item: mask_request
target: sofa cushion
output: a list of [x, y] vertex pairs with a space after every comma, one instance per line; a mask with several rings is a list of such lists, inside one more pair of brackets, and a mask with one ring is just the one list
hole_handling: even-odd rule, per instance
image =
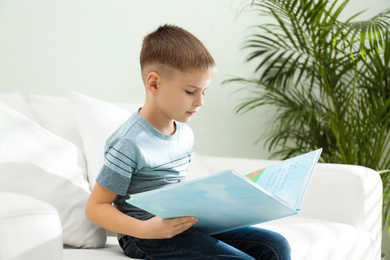
[[11, 93], [0, 93], [0, 103], [4, 104], [15, 110], [19, 112], [28, 118], [34, 121], [35, 122], [39, 122], [38, 118], [35, 115], [31, 110], [27, 103], [25, 101], [21, 93], [15, 92]]
[[95, 250], [87, 249], [77, 249], [65, 247], [63, 251], [63, 260], [84, 260], [88, 259], [93, 260], [131, 260], [136, 258], [131, 258], [125, 255], [119, 245], [118, 241], [116, 237], [109, 236], [106, 244], [104, 248], [94, 249]]
[[55, 208], [48, 204], [28, 196], [24, 196], [19, 194], [4, 192], [0, 192], [1, 203], [0, 212], [0, 243], [1, 247], [0, 254], [0, 259], [11, 259], [15, 260], [20, 259], [58, 260], [62, 259], [61, 257], [63, 249], [62, 240], [62, 231], [60, 219]]
[[375, 238], [371, 237], [370, 233], [363, 229], [358, 228], [349, 224], [313, 219], [303, 218], [297, 215], [268, 222], [256, 225], [258, 227], [274, 231], [283, 235], [289, 242], [292, 249], [291, 258], [296, 259], [309, 260], [314, 259], [318, 260], [339, 259], [372, 259], [375, 254], [372, 249], [374, 248]]
[[30, 93], [26, 93], [22, 95], [38, 120], [40, 125], [51, 132], [75, 144], [82, 149], [82, 141], [80, 136], [78, 130], [75, 119], [73, 115], [72, 108], [70, 103], [67, 97], [61, 96], [57, 97], [53, 96], [43, 95]]
[[59, 214], [62, 223], [64, 244], [76, 247], [86, 248], [103, 246], [106, 239], [106, 231], [88, 220], [85, 215], [85, 207], [90, 191], [84, 170], [83, 161], [76, 146], [68, 141], [57, 136], [46, 130], [20, 113], [6, 105], [0, 103], [0, 130], [1, 134], [0, 151], [0, 190], [27, 195], [48, 203], [55, 207]]

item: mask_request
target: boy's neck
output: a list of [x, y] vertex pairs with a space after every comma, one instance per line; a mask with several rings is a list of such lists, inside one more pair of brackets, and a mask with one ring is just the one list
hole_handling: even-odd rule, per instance
[[140, 116], [141, 116], [150, 124], [157, 130], [163, 134], [168, 135], [173, 135], [176, 131], [176, 124], [174, 120], [172, 119], [162, 120], [163, 116], [160, 115], [151, 111], [151, 110], [144, 106], [144, 107], [140, 108], [142, 109], [138, 112]]

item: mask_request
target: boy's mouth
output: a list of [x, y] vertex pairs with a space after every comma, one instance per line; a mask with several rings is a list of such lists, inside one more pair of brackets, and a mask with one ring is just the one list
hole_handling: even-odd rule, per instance
[[193, 115], [198, 111], [187, 111], [186, 113], [192, 116]]

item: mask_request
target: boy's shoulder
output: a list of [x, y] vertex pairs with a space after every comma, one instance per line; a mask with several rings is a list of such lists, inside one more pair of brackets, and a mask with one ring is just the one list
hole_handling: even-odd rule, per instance
[[111, 134], [107, 140], [107, 143], [110, 143], [118, 141], [118, 139], [121, 139], [130, 133], [128, 132], [131, 131], [137, 130], [137, 129], [133, 127], [137, 124], [137, 120], [138, 122], [140, 115], [136, 112], [133, 114], [124, 122]]
[[172, 136], [167, 136], [159, 132], [151, 125], [137, 112], [135, 112], [120, 126], [114, 132], [108, 139], [108, 142], [115, 142], [119, 140], [127, 140], [131, 142], [137, 142], [136, 139], [153, 138], [162, 139], [166, 141], [173, 140], [179, 136], [191, 139], [193, 139], [193, 132], [191, 128], [186, 123], [176, 122], [177, 128], [177, 132]]

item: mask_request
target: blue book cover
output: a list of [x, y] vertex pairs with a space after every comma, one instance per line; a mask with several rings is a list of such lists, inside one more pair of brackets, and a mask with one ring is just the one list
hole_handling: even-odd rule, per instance
[[131, 196], [127, 202], [162, 218], [170, 218], [184, 216], [195, 216], [199, 220], [193, 227], [198, 229], [207, 234], [214, 234], [242, 227], [260, 223], [296, 214], [298, 213], [311, 176], [320, 156], [322, 148], [281, 162], [254, 172], [244, 175], [232, 169], [198, 179]]

